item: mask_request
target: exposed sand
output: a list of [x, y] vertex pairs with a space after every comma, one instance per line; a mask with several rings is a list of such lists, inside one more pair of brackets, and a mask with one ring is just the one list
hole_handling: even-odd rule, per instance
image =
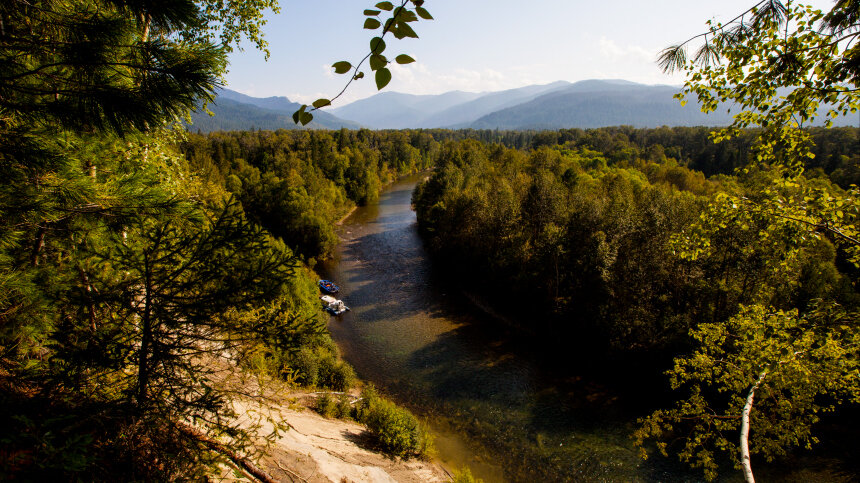
[[[244, 398], [235, 400], [233, 406], [239, 416], [241, 425], [248, 428], [256, 426], [258, 435], [271, 434], [278, 422], [290, 426], [284, 431], [280, 431], [271, 444], [263, 449], [264, 456], [259, 460], [259, 466], [277, 481], [292, 482], [331, 482], [338, 483], [355, 482], [446, 482], [452, 480], [447, 472], [439, 465], [432, 462], [415, 459], [406, 460], [389, 457], [373, 450], [373, 439], [363, 426], [351, 421], [324, 418], [309, 408], [315, 399], [315, 394], [291, 390], [274, 382], [275, 388], [266, 383], [266, 403], [256, 399]], [[223, 473], [221, 481], [235, 480], [231, 470]]]

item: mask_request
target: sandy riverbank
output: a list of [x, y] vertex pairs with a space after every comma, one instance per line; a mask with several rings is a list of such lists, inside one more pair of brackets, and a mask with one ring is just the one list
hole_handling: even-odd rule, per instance
[[335, 223], [335, 226], [339, 226], [343, 224], [343, 223], [349, 216], [355, 212], [358, 207], [359, 206], [355, 206], [347, 212], [343, 217]]
[[[249, 428], [255, 425], [257, 434], [262, 436], [272, 433], [277, 423], [288, 425], [287, 431], [280, 431], [270, 444], [259, 447], [264, 456], [259, 461], [259, 466], [276, 481], [316, 483], [400, 482], [410, 483], [427, 482], [446, 482], [452, 480], [446, 470], [434, 462], [415, 459], [393, 458], [373, 450], [373, 439], [363, 425], [350, 421], [324, 418], [310, 408], [317, 394], [292, 389], [277, 381], [267, 381], [261, 398], [240, 398], [233, 401], [233, 408], [239, 416], [239, 425]], [[230, 468], [221, 475], [221, 481], [248, 481], [237, 479]]]

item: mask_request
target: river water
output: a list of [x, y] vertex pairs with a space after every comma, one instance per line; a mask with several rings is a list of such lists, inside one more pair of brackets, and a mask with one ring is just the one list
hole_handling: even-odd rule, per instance
[[[435, 273], [417, 232], [416, 217], [411, 208], [411, 193], [424, 174], [404, 178], [385, 189], [377, 203], [357, 209], [340, 227], [341, 243], [335, 258], [322, 263], [317, 271], [341, 284], [340, 296], [353, 310], [330, 320], [329, 328], [345, 359], [354, 366], [362, 379], [373, 383], [396, 402], [408, 407], [431, 426], [440, 462], [451, 470], [467, 467], [486, 482], [519, 481], [701, 481], [701, 472], [691, 472], [675, 460], [654, 456], [643, 462], [637, 455], [629, 440], [637, 417], [651, 412], [642, 396], [667, 385], [664, 377], [640, 379], [629, 362], [601, 371], [575, 369], [588, 364], [588, 359], [577, 359], [573, 348], [569, 354], [554, 354], [547, 364], [547, 341], [508, 332], [503, 318], [451, 286], [456, 285]], [[822, 472], [809, 471], [820, 460], [801, 460], [793, 469], [777, 465], [759, 474], [778, 481], [787, 476], [803, 475], [803, 481], [835, 481], [831, 465], [824, 465]], [[729, 466], [722, 471], [720, 481], [739, 481], [740, 474]], [[564, 377], [551, 374], [560, 359], [565, 362]]]
[[335, 258], [320, 264], [318, 271], [341, 285], [340, 296], [352, 310], [331, 320], [328, 326], [344, 357], [365, 379], [430, 423], [440, 461], [451, 470], [469, 466], [474, 475], [487, 481], [538, 481], [595, 479], [640, 480], [664, 476], [644, 467], [630, 446], [628, 426], [598, 422], [613, 402], [611, 391], [575, 376], [562, 381], [547, 377], [540, 369], [534, 349], [520, 337], [505, 332], [505, 325], [456, 290], [448, 290], [442, 278], [435, 274], [417, 232], [416, 217], [410, 206], [412, 189], [424, 174], [399, 180], [383, 192], [378, 203], [357, 209], [340, 227], [341, 244]]

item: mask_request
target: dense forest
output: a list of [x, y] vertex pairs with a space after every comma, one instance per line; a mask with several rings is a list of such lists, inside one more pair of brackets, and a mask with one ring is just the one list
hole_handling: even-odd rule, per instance
[[[844, 63], [835, 42], [773, 55], [779, 72], [759, 77], [766, 85], [823, 72], [821, 83], [793, 91], [784, 104], [755, 97], [758, 111], [740, 119], [741, 127], [761, 126], [729, 133], [702, 128], [635, 129], [628, 127], [538, 132], [416, 130], [394, 131], [324, 131], [294, 130], [191, 134], [184, 128], [190, 111], [213, 99], [227, 69], [227, 54], [245, 42], [265, 51], [263, 10], [278, 7], [274, 0], [229, 3], [207, 0], [139, 1], [104, 0], [10, 1], [0, 3], [0, 344], [0, 480], [202, 480], [228, 460], [237, 468], [260, 455], [259, 435], [239, 425], [231, 403], [248, 392], [226, 383], [224, 373], [239, 370], [295, 384], [344, 391], [356, 381], [328, 334], [313, 271], [316, 261], [331, 255], [338, 240], [333, 225], [355, 206], [374, 202], [383, 186], [401, 175], [433, 169], [413, 195], [420, 228], [439, 266], [454, 276], [482, 281], [471, 289], [514, 314], [520, 328], [549, 340], [577, 340], [596, 355], [627, 354], [631, 360], [666, 360], [672, 388], [690, 389], [675, 407], [641, 419], [635, 441], [665, 451], [670, 437], [682, 459], [716, 476], [715, 450], [736, 453], [724, 434], [749, 431], [753, 396], [757, 397], [753, 453], [770, 460], [817, 442], [810, 428], [842, 402], [860, 403], [858, 312], [860, 139], [859, 129], [799, 129], [792, 115], [806, 119], [820, 103], [830, 103], [844, 115], [857, 110], [856, 92], [842, 84], [857, 81], [857, 45]], [[367, 388], [363, 402], [351, 410], [321, 401], [321, 412], [338, 412], [366, 423], [383, 447], [396, 456], [417, 456], [429, 448], [417, 420]], [[786, 16], [817, 23], [784, 8], [722, 45], [724, 58], [750, 60], [745, 44], [781, 47]], [[407, 22], [430, 17], [418, 0], [381, 4], [393, 16], [385, 22], [367, 20], [398, 38], [415, 36]], [[705, 106], [741, 101], [756, 85], [740, 93], [719, 83], [723, 70], [707, 65], [717, 95], [695, 82], [684, 87]], [[826, 21], [833, 30], [857, 37], [856, 0], [840, 1]], [[390, 81], [389, 60], [377, 55], [370, 62], [380, 89]], [[295, 118], [305, 124], [312, 116], [303, 105]], [[810, 65], [801, 56], [824, 54]], [[748, 453], [740, 461], [751, 477]]]
[[[217, 2], [176, 1], [167, 3], [98, 1], [28, 2], [13, 0], [0, 6], [0, 276], [0, 480], [156, 481], [205, 479], [224, 464], [249, 472], [264, 442], [278, 434], [259, 434], [240, 425], [231, 402], [252, 394], [228, 382], [233, 370], [341, 392], [356, 382], [351, 368], [341, 361], [328, 332], [310, 259], [327, 256], [336, 242], [331, 225], [355, 204], [372, 200], [391, 177], [428, 167], [433, 140], [423, 135], [359, 133], [221, 133], [208, 138], [188, 135], [182, 124], [189, 111], [212, 96], [226, 65], [226, 53], [244, 37], [264, 49], [259, 29], [263, 10], [277, 3], [260, 1], [237, 12]], [[351, 416], [366, 423], [384, 450], [409, 457], [426, 449], [417, 420], [381, 397], [367, 397]]]
[[[611, 366], [609, 372], [649, 395], [639, 397], [647, 404], [659, 404], [661, 388], [654, 375], [668, 370], [676, 382], [700, 369], [709, 381], [715, 377], [699, 358], [680, 359], [703, 342], [722, 361], [735, 351], [758, 351], [739, 342], [747, 337], [755, 347], [768, 346], [782, 329], [788, 340], [828, 341], [800, 333], [800, 326], [777, 319], [775, 314], [804, 314], [822, 328], [835, 323], [854, 338], [851, 321], [860, 306], [856, 255], [842, 245], [842, 231], [831, 235], [809, 221], [797, 226], [793, 213], [783, 225], [769, 208], [770, 202], [783, 206], [795, 200], [815, 206], [833, 203], [833, 219], [850, 223], [858, 214], [849, 205], [856, 187], [849, 180], [860, 158], [860, 129], [811, 130], [816, 156], [808, 160], [804, 175], [787, 180], [778, 168], [750, 161], [756, 131], [744, 132], [728, 143], [707, 143], [710, 130], [693, 128], [639, 130], [622, 127], [580, 131], [522, 133], [470, 131], [444, 134], [461, 140], [444, 143], [433, 174], [416, 188], [413, 199], [420, 229], [436, 265], [445, 272], [447, 281], [490, 302], [499, 311], [513, 317], [496, 323], [509, 325], [539, 341], [555, 371], [579, 375], [584, 365]], [[786, 430], [779, 418], [794, 418], [783, 404], [817, 404], [800, 398], [796, 388], [786, 396], [772, 391], [761, 405], [769, 420], [758, 425], [769, 451], [782, 456], [792, 443], [783, 439]], [[821, 411], [833, 411], [832, 401], [855, 396], [833, 385]], [[838, 366], [854, 361], [852, 342], [836, 351], [833, 361]], [[807, 438], [815, 416], [799, 422], [798, 438]], [[707, 469], [715, 469], [722, 461], [707, 454]], [[762, 318], [753, 328], [738, 322], [747, 317]], [[640, 431], [643, 439], [654, 428], [649, 421]], [[751, 312], [762, 305], [774, 312]], [[674, 422], [681, 428], [694, 417]], [[475, 141], [482, 138], [496, 140], [496, 144]], [[707, 412], [721, 418], [716, 409], [706, 408]], [[750, 361], [755, 353], [741, 352]], [[626, 369], [614, 365], [622, 359]], [[822, 322], [832, 316], [838, 322]]]
[[237, 197], [252, 220], [283, 240], [306, 259], [328, 257], [337, 243], [333, 224], [353, 207], [375, 201], [382, 187], [398, 176], [431, 168], [438, 155], [439, 144], [429, 134], [416, 131], [373, 132], [368, 130], [344, 131], [270, 131], [215, 133], [207, 135], [191, 135], [181, 144], [189, 166], [209, 182], [222, 186]]
[[[562, 340], [571, 340], [585, 328], [605, 334], [594, 340], [606, 340], [620, 350], [664, 348], [682, 343], [697, 321], [727, 319], [739, 305], [762, 299], [775, 300], [784, 307], [807, 307], [812, 299], [835, 299], [852, 308], [858, 301], [850, 276], [853, 271], [825, 238], [806, 248], [795, 271], [772, 276], [769, 268], [785, 256], [756, 234], [756, 227], [727, 223], [707, 255], [692, 261], [672, 256], [672, 243], [705, 212], [709, 199], [721, 191], [752, 198], [769, 184], [770, 173], [758, 170], [731, 176], [733, 164], [740, 165], [742, 137], [729, 147], [706, 142], [708, 129], [682, 128], [654, 130], [606, 128], [593, 130], [534, 133], [460, 133], [499, 138], [517, 136], [516, 143], [532, 147], [524, 151], [472, 141], [448, 142], [443, 148], [433, 175], [416, 189], [414, 200], [420, 226], [438, 261], [462, 280], [482, 280], [479, 291], [502, 300], [517, 300], [508, 309], [520, 308], [524, 321], [538, 331], [550, 330]], [[858, 161], [858, 129], [815, 131], [826, 150], [809, 169], [820, 176], [807, 180], [810, 186], [827, 185], [831, 190]], [[690, 165], [718, 174], [708, 177]], [[828, 159], [841, 160], [829, 166]]]

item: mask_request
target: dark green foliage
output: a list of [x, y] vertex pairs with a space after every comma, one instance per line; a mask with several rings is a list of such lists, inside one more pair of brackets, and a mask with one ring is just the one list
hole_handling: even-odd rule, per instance
[[[610, 162], [623, 162], [638, 159], [654, 162], [674, 159], [678, 165], [702, 172], [706, 176], [721, 174], [733, 174], [735, 169], [748, 165], [750, 152], [755, 143], [756, 130], [741, 131], [737, 136], [717, 144], [712, 142], [711, 135], [718, 130], [705, 127], [663, 127], [652, 129], [638, 129], [631, 126], [616, 126], [596, 129], [562, 129], [555, 131], [517, 130], [519, 131], [465, 129], [456, 131], [436, 129], [422, 130], [423, 134], [439, 142], [473, 139], [490, 144], [500, 144], [510, 148], [522, 149], [561, 145], [571, 148], [582, 148], [602, 153]], [[821, 168], [827, 175], [833, 175], [833, 182], [840, 183], [842, 173], [855, 173], [860, 154], [860, 128], [846, 127], [827, 129], [814, 127], [807, 129], [813, 142], [812, 152], [816, 157], [806, 160], [807, 169]], [[845, 188], [848, 184], [839, 184]]]
[[[4, 385], [0, 402], [4, 410], [0, 418], [3, 429], [0, 436], [3, 457], [0, 461], [0, 477], [5, 481], [101, 481], [108, 480], [139, 481], [196, 480], [203, 478], [207, 467], [214, 462], [213, 455], [205, 451], [199, 442], [184, 437], [162, 418], [140, 418], [129, 405], [83, 398], [72, 391], [34, 394], [31, 387]], [[154, 455], [159, 455], [158, 464], [152, 464]]]
[[429, 435], [415, 417], [410, 412], [379, 396], [373, 387], [367, 387], [362, 392], [361, 400], [355, 404], [355, 419], [366, 425], [368, 429], [378, 440], [380, 445], [385, 451], [397, 456], [406, 457], [426, 455], [432, 446]]
[[338, 359], [336, 354], [329, 353], [323, 354], [318, 363], [317, 385], [336, 391], [346, 391], [354, 385], [357, 379], [353, 369], [346, 363]]
[[[805, 251], [806, 269], [774, 276], [769, 268], [780, 262], [782, 251], [758, 237], [768, 220], [760, 217], [757, 227], [728, 223], [706, 255], [693, 262], [674, 256], [673, 242], [702, 212], [712, 194], [722, 191], [745, 194], [753, 200], [768, 182], [770, 172], [750, 172], [739, 178], [722, 176], [711, 179], [680, 165], [665, 153], [683, 154], [679, 146], [632, 142], [655, 135], [659, 130], [614, 129], [553, 133], [532, 137], [533, 151], [523, 152], [466, 141], [446, 143], [441, 151], [434, 174], [416, 189], [413, 198], [420, 228], [437, 260], [457, 280], [483, 280], [477, 291], [499, 303], [508, 312], [518, 314], [525, 325], [540, 333], [548, 332], [566, 343], [586, 339], [591, 351], [605, 341], [618, 352], [634, 349], [669, 351], [688, 342], [688, 331], [703, 321], [726, 320], [741, 304], [779, 295], [783, 308], [802, 307], [819, 297], [838, 297], [844, 303], [856, 304], [855, 291], [836, 267], [841, 263], [827, 250]], [[706, 130], [666, 130], [667, 141], [697, 139]], [[545, 147], [577, 133], [577, 140]]]
[[345, 394], [341, 394], [336, 398], [328, 392], [325, 392], [317, 395], [313, 409], [323, 416], [327, 418], [348, 419], [352, 417], [353, 409], [350, 403], [350, 397]]
[[85, 127], [123, 132], [133, 129], [148, 129], [183, 114], [201, 99], [210, 95], [225, 61], [223, 53], [217, 46], [205, 43], [187, 43], [180, 45], [160, 35], [142, 36], [142, 32], [169, 34], [172, 28], [196, 23], [197, 8], [191, 0], [157, 4], [135, 5], [111, 1], [31, 2], [12, 0], [0, 6], [0, 16], [4, 25], [0, 46], [0, 106], [30, 122], [39, 122], [48, 117], [62, 126], [76, 129]]
[[282, 358], [280, 365], [288, 369], [297, 383], [310, 387], [318, 387], [340, 392], [347, 391], [357, 382], [357, 378], [351, 366], [340, 359], [335, 345], [328, 339], [305, 344], [300, 349], [290, 356]]
[[[219, 386], [214, 373], [262, 346], [272, 353], [291, 353], [325, 334], [314, 286], [291, 250], [245, 218], [242, 207], [217, 186], [198, 183], [174, 148], [181, 131], [167, 127], [212, 92], [224, 66], [223, 46], [208, 40], [206, 22], [225, 13], [207, 2], [13, 1], [0, 4], [0, 201], [0, 391], [2, 479], [82, 481], [200, 480], [218, 457], [181, 428], [192, 421], [206, 436], [226, 438], [235, 449], [251, 449], [248, 432], [234, 425], [228, 403], [231, 391]], [[228, 40], [255, 25], [256, 4], [243, 10], [218, 27], [233, 30]]]
[[303, 347], [295, 356], [290, 359], [289, 366], [296, 372], [296, 381], [301, 384], [310, 387], [316, 386], [318, 380], [319, 366], [318, 356], [311, 348]]
[[318, 413], [327, 418], [334, 418], [337, 414], [337, 404], [333, 397], [328, 393], [322, 393], [317, 396], [314, 408]]
[[[720, 261], [724, 268], [739, 258], [743, 272], [749, 267], [759, 276], [752, 282], [758, 295], [734, 309], [736, 313], [701, 323], [690, 335], [696, 340], [691, 354], [677, 357], [669, 374], [672, 388], [687, 393], [671, 409], [659, 409], [643, 420], [636, 434], [637, 445], [653, 437], [664, 456], [670, 443], [680, 460], [703, 469], [706, 480], [715, 479], [720, 469], [719, 452], [731, 456], [747, 482], [754, 482], [753, 467], [757, 454], [769, 461], [786, 455], [788, 449], [818, 443], [811, 430], [821, 414], [834, 410], [839, 404], [860, 402], [858, 372], [860, 333], [857, 329], [857, 309], [855, 292], [834, 290], [832, 282], [840, 278], [856, 286], [860, 255], [858, 187], [842, 190], [827, 181], [821, 165], [808, 170], [813, 153], [810, 132], [800, 127], [824, 117], [827, 129], [840, 114], [856, 121], [859, 102], [856, 64], [860, 1], [836, 1], [829, 13], [798, 3], [767, 0], [727, 22], [708, 22], [708, 32], [663, 50], [660, 63], [666, 72], [683, 67], [687, 77], [681, 99], [695, 96], [704, 111], [714, 111], [721, 102], [740, 106], [731, 126], [712, 135], [716, 143], [736, 137], [742, 128], [757, 127], [742, 191], [718, 193], [674, 245], [679, 256], [694, 263], [728, 247]], [[689, 62], [686, 57], [687, 48], [695, 42], [700, 52]], [[833, 259], [831, 247], [839, 248], [836, 267], [822, 267]], [[807, 284], [798, 294], [792, 285]]]
[[[743, 143], [753, 142], [756, 132], [743, 132], [717, 149], [698, 144], [707, 140], [707, 130], [687, 129], [635, 130], [624, 127], [599, 130], [534, 133], [515, 139], [512, 133], [449, 133], [451, 138], [493, 136], [529, 146], [530, 150], [514, 150], [464, 139], [444, 143], [434, 173], [412, 194], [420, 229], [437, 265], [465, 292], [474, 292], [518, 325], [513, 332], [530, 334], [556, 372], [574, 377], [590, 370], [600, 371], [624, 385], [645, 406], [660, 403], [657, 374], [670, 369], [673, 387], [689, 389], [689, 396], [674, 409], [656, 411], [637, 432], [638, 441], [659, 437], [662, 451], [680, 453], [681, 459], [713, 470], [727, 461], [714, 448], [735, 456], [740, 414], [751, 386], [758, 380], [751, 438], [752, 451], [769, 459], [789, 457], [791, 448], [814, 445], [812, 424], [840, 403], [856, 403], [856, 324], [851, 322], [858, 308], [855, 191], [837, 187], [822, 164], [811, 177], [786, 178], [766, 164], [708, 178], [680, 164], [677, 157], [690, 156], [683, 164], [709, 167], [714, 174], [729, 171], [749, 153]], [[811, 149], [855, 158], [857, 129], [809, 132], [824, 145]], [[696, 347], [690, 357], [676, 357]]]
[[205, 137], [192, 135], [183, 147], [190, 165], [213, 182], [224, 185], [238, 197], [251, 218], [307, 258], [327, 257], [331, 253], [337, 241], [332, 225], [355, 204], [363, 204], [375, 200], [383, 183], [397, 177], [431, 167], [431, 151], [437, 147], [431, 137], [417, 134], [341, 131], [335, 132], [301, 131], [213, 133]]
[[337, 401], [336, 411], [337, 417], [341, 419], [348, 419], [352, 417], [353, 410], [350, 398], [347, 394], [340, 394]]

